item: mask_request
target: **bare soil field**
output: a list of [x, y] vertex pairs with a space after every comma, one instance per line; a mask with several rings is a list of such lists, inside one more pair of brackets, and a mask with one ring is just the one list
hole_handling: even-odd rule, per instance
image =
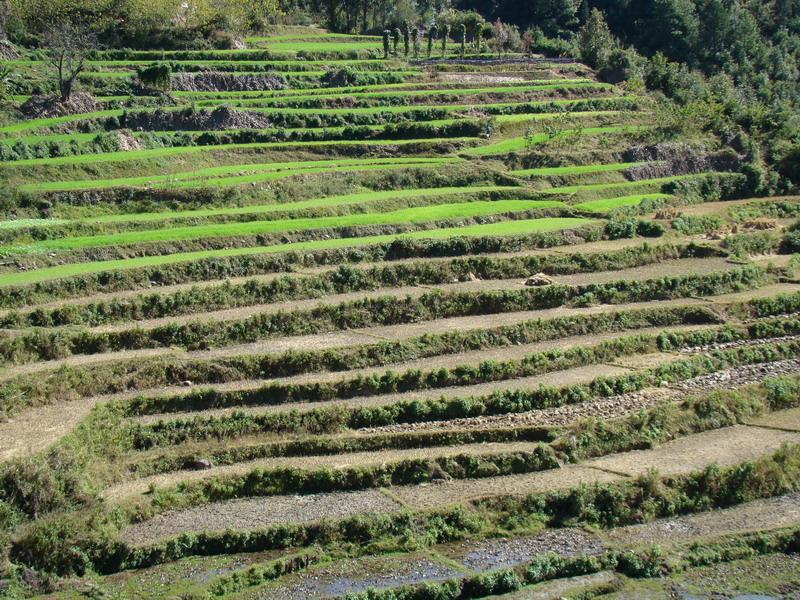
[[748, 422], [749, 425], [800, 432], [800, 409], [790, 409], [777, 412], [773, 412]]
[[716, 464], [721, 467], [729, 466], [775, 452], [785, 443], [800, 443], [800, 433], [775, 431], [759, 427], [743, 426], [735, 426], [679, 438], [654, 449], [628, 452], [586, 461], [585, 466], [631, 477], [642, 475], [651, 470], [656, 470], [662, 475], [670, 475], [699, 470], [709, 464]]
[[640, 545], [682, 543], [707, 537], [714, 537], [787, 527], [800, 522], [800, 492], [788, 495], [749, 502], [729, 508], [666, 519], [660, 519], [650, 523], [612, 529], [601, 533], [600, 537], [609, 543], [627, 545]]
[[295, 496], [276, 496], [238, 500], [225, 503], [210, 504], [187, 510], [163, 514], [144, 522], [133, 525], [124, 532], [125, 542], [136, 545], [151, 543], [160, 539], [166, 539], [187, 531], [215, 531], [256, 529], [287, 522], [302, 523], [325, 519], [345, 518], [363, 513], [393, 512], [402, 509], [402, 505], [379, 490]]

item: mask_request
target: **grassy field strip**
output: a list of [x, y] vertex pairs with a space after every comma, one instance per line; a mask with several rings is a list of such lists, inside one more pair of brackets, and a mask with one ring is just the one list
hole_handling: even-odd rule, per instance
[[[201, 67], [215, 67], [235, 64], [262, 68], [274, 65], [302, 67], [306, 66], [317, 67], [321, 69], [328, 65], [337, 65], [366, 66], [382, 67], [388, 63], [382, 59], [366, 59], [310, 60], [295, 60], [277, 61], [248, 59], [233, 61], [229, 59], [220, 58], [216, 59], [203, 59], [169, 60], [168, 62], [179, 67], [183, 64]], [[134, 59], [92, 59], [85, 62], [87, 69], [102, 69], [127, 68], [132, 71], [141, 66], [147, 66], [153, 64], [154, 60]], [[20, 67], [36, 67], [43, 66], [43, 61], [24, 59], [12, 59], [5, 62], [11, 66]], [[398, 66], [406, 64], [398, 61], [388, 61], [389, 66]]]
[[[490, 156], [523, 151], [533, 145], [542, 144], [554, 138], [548, 134], [542, 133], [527, 137], [516, 137], [485, 145], [476, 146], [460, 151], [460, 154], [471, 156]], [[641, 126], [622, 125], [620, 126], [596, 127], [589, 127], [573, 131], [567, 131], [560, 133], [555, 137], [564, 137], [572, 133], [579, 132], [582, 136], [637, 133], [648, 128]]]
[[299, 231], [328, 228], [373, 225], [393, 225], [407, 223], [423, 223], [458, 218], [468, 218], [526, 211], [541, 208], [551, 208], [561, 205], [556, 202], [533, 200], [505, 200], [487, 201], [480, 200], [471, 202], [408, 208], [384, 213], [360, 214], [332, 217], [304, 218], [202, 225], [91, 236], [46, 240], [23, 246], [12, 246], [0, 247], [0, 252], [55, 250], [90, 248], [162, 241], [173, 241], [214, 237], [247, 236], [270, 233]]
[[584, 202], [574, 205], [575, 208], [593, 213], [605, 213], [618, 208], [637, 206], [646, 200], [664, 200], [674, 197], [668, 194], [656, 193], [646, 194], [632, 195]]
[[[26, 120], [0, 127], [0, 134], [9, 133], [50, 126], [76, 121], [121, 116], [125, 111], [121, 109], [110, 109], [87, 113], [82, 113], [53, 117]], [[314, 90], [305, 91], [291, 90], [294, 94], [281, 97], [280, 101], [301, 101], [306, 99], [327, 96], [338, 98], [344, 93], [350, 98], [374, 98], [395, 97], [400, 90], [383, 92], [373, 91], [356, 92], [351, 90], [359, 88], [321, 88], [316, 94]], [[453, 89], [451, 94], [464, 95], [477, 95], [487, 93], [499, 94], [542, 89], [557, 89], [560, 84], [554, 84], [549, 80], [543, 80], [532, 84], [528, 82], [524, 85], [462, 89]], [[230, 92], [230, 96], [218, 98], [219, 102], [208, 103], [213, 99], [196, 101], [197, 106], [211, 106], [228, 103], [241, 97], [244, 102], [248, 96], [242, 94], [253, 94], [266, 92]], [[402, 96], [406, 97], [429, 96], [450, 92], [437, 89], [425, 90], [412, 90], [402, 91]], [[199, 92], [175, 92], [180, 97], [195, 98]], [[589, 80], [569, 82], [570, 85], [582, 85], [596, 83]], [[256, 96], [253, 100], [258, 101], [266, 99]], [[186, 107], [178, 107], [166, 110], [179, 110]], [[211, 94], [218, 94], [221, 92], [207, 92]], [[342, 109], [346, 112], [354, 109]]]
[[[322, 207], [332, 207], [359, 203], [430, 196], [432, 197], [475, 194], [491, 192], [512, 192], [521, 188], [510, 186], [498, 186], [486, 185], [478, 186], [432, 188], [421, 188], [402, 190], [374, 191], [278, 203], [207, 209], [102, 215], [72, 219], [30, 219], [0, 222], [0, 229], [9, 229], [19, 227], [45, 227], [53, 225], [75, 224], [143, 222], [182, 219], [188, 219], [232, 215], [256, 214]], [[425, 164], [442, 164], [440, 163], [421, 163]]]
[[[632, 464], [631, 472], [643, 472], [657, 467], [661, 476], [686, 474], [703, 468], [710, 463], [729, 466], [768, 455], [778, 450], [783, 443], [798, 443], [800, 435], [777, 431], [774, 436], [767, 430], [740, 426], [683, 437], [651, 450], [629, 452], [607, 457], [605, 463], [590, 461], [557, 469], [526, 474], [467, 480], [454, 480], [436, 485], [404, 485], [391, 488], [392, 494], [414, 510], [434, 509], [485, 497], [542, 493], [555, 490], [576, 488], [582, 485], [623, 481], [626, 477], [597, 468], [602, 464], [612, 464], [626, 468]], [[323, 512], [315, 511], [310, 519], [307, 512], [307, 501], [301, 496], [265, 497], [214, 503], [164, 514], [131, 526], [123, 532], [124, 540], [135, 545], [143, 545], [184, 533], [231, 529], [248, 530], [288, 521], [300, 523], [323, 518], [341, 518], [351, 513], [346, 509], [349, 497], [358, 505], [358, 493], [344, 494], [338, 493], [335, 502], [325, 502], [326, 494], [315, 494], [315, 502], [324, 502], [329, 509]], [[390, 504], [384, 508], [385, 512], [400, 510], [400, 505]], [[344, 504], [344, 512], [337, 506]]]
[[[46, 142], [72, 142], [86, 144], [97, 139], [101, 133], [54, 133], [39, 135], [35, 134], [17, 137], [0, 138], [0, 143], [7, 144], [21, 142], [31, 145]], [[274, 134], [303, 134], [323, 131], [330, 134], [346, 132], [347, 127], [321, 125], [310, 127], [255, 129], [228, 129], [214, 130], [216, 135], [233, 135], [245, 133]], [[386, 131], [388, 125], [416, 123], [424, 123], [430, 126], [445, 126], [466, 121], [477, 121], [474, 117], [457, 115], [449, 118], [431, 119], [424, 115], [419, 118], [415, 117], [399, 123], [364, 125], [358, 127], [377, 132]], [[498, 123], [519, 123], [529, 121], [538, 121], [558, 118], [562, 113], [520, 113], [509, 115], [499, 115], [495, 118]], [[156, 130], [156, 131], [132, 132], [134, 138], [147, 140], [150, 135], [165, 137], [176, 137], [189, 133], [201, 133], [191, 130]], [[622, 116], [624, 111], [584, 111], [572, 113], [575, 119]], [[252, 112], [278, 113], [284, 112], [284, 109], [256, 109]], [[475, 107], [460, 106], [458, 107], [448, 107], [448, 112], [456, 112], [460, 110], [468, 110]], [[322, 108], [318, 113], [323, 114], [334, 111]], [[401, 114], [407, 111], [392, 110], [387, 112]], [[480, 105], [485, 108], [492, 108], [488, 105]], [[374, 112], [371, 108], [364, 112]], [[447, 139], [440, 135], [438, 139]], [[408, 109], [409, 113], [415, 112]]]
[[511, 171], [511, 174], [522, 177], [551, 177], [601, 173], [621, 171], [631, 168], [648, 164], [647, 162], [629, 162], [625, 163], [600, 164], [592, 165], [575, 165], [556, 167], [550, 167], [515, 170]]
[[[202, 99], [225, 99], [232, 100], [250, 98], [280, 98], [297, 96], [304, 98], [323, 96], [338, 97], [344, 95], [350, 96], [354, 94], [377, 92], [401, 92], [406, 90], [411, 91], [427, 89], [437, 89], [447, 92], [459, 93], [463, 89], [477, 89], [474, 84], [454, 82], [420, 82], [388, 83], [346, 87], [290, 88], [278, 90], [236, 91], [176, 91], [172, 94], [179, 98]], [[532, 85], [539, 85], [557, 83], [583, 83], [595, 81], [588, 78], [550, 78], [548, 79], [535, 79], [518, 82], [503, 82], [502, 86], [495, 86], [482, 89], [494, 90], [498, 87], [509, 88], [525, 88]], [[373, 63], [376, 61], [338, 61], [348, 64], [363, 62]], [[315, 63], [312, 61], [299, 61], [304, 65]], [[330, 65], [332, 61], [326, 61], [320, 64]], [[150, 64], [151, 61], [142, 61], [143, 64]]]
[[701, 173], [679, 175], [650, 179], [644, 179], [624, 182], [587, 184], [550, 188], [541, 190], [542, 193], [553, 194], [574, 194], [587, 191], [592, 191], [632, 187], [643, 185], [662, 185], [679, 181], [695, 179], [705, 177], [709, 175], [717, 175], [720, 173], [712, 173], [705, 172]]
[[[105, 132], [87, 133], [50, 133], [26, 135], [17, 137], [0, 137], [0, 144], [11, 146], [20, 142], [30, 145], [55, 142], [87, 144], [95, 140], [104, 133], [111, 133], [119, 130], [110, 130]], [[329, 134], [343, 134], [348, 128], [344, 126], [319, 125], [314, 127], [299, 127], [263, 129], [218, 129], [213, 132], [218, 135], [240, 135], [245, 133], [267, 135], [293, 135], [325, 132]], [[431, 119], [428, 114], [416, 117], [405, 107], [392, 107], [407, 109], [390, 111], [398, 115], [408, 111], [410, 119], [393, 123], [385, 123], [373, 125], [360, 125], [359, 127], [370, 131], [387, 133], [387, 127], [412, 123], [424, 123], [432, 127], [442, 127], [468, 121], [476, 121], [475, 117], [456, 115], [440, 119]], [[495, 117], [497, 123], [523, 123], [529, 121], [543, 121], [557, 118], [564, 113], [518, 113], [510, 115], [499, 115]], [[200, 134], [193, 130], [164, 130], [160, 131], [132, 132], [134, 138], [143, 139], [146, 147], [149, 136], [154, 135], [164, 138], [175, 138], [188, 134]], [[587, 119], [599, 117], [614, 117], [624, 115], [624, 111], [610, 110], [594, 110], [570, 113], [577, 119]], [[252, 111], [274, 114], [283, 109], [267, 109], [259, 108]], [[323, 114], [328, 109], [322, 109], [314, 113], [313, 109], [297, 109], [313, 114]], [[469, 110], [475, 106], [448, 107]], [[382, 112], [372, 109], [366, 109], [370, 112]], [[402, 139], [392, 137], [389, 129], [390, 139]], [[485, 109], [488, 105], [479, 105]]]
[[416, 168], [458, 162], [458, 158], [401, 157], [401, 158], [350, 159], [267, 163], [247, 163], [204, 168], [192, 171], [172, 173], [165, 175], [150, 175], [109, 179], [94, 179], [44, 182], [19, 187], [28, 191], [64, 191], [118, 187], [157, 187], [168, 188], [217, 186], [243, 184], [302, 174], [349, 170], [358, 171], [379, 169]]
[[[507, 115], [505, 114], [498, 115], [494, 118], [498, 124], [514, 124], [537, 121], [555, 119], [564, 114], [562, 113], [519, 113]], [[585, 119], [599, 117], [620, 117], [628, 113], [623, 111], [611, 110], [599, 110], [595, 111], [570, 112], [574, 119]]]
[[346, 52], [362, 50], [369, 50], [373, 51], [377, 54], [382, 52], [382, 47], [380, 43], [376, 41], [358, 42], [271, 42], [267, 44], [267, 48], [273, 51], [291, 53], [305, 52], [309, 53], [320, 52]]
[[320, 40], [318, 41], [333, 40], [364, 41], [375, 41], [380, 42], [382, 38], [376, 35], [357, 34], [357, 35], [334, 33], [325, 33], [322, 30], [305, 33], [289, 34], [262, 36], [252, 36], [243, 38], [246, 44], [255, 44], [267, 42], [294, 40], [304, 41], [311, 40]]
[[308, 148], [344, 146], [382, 147], [387, 146], [409, 146], [423, 144], [471, 142], [478, 138], [466, 137], [448, 138], [440, 141], [435, 138], [393, 140], [336, 140], [328, 141], [249, 143], [200, 146], [188, 146], [112, 152], [41, 159], [29, 159], [0, 162], [0, 167], [54, 166], [69, 164], [86, 164], [143, 160], [222, 150], [265, 150], [275, 148], [292, 148], [300, 150]]
[[84, 113], [52, 117], [27, 120], [0, 127], [0, 134], [6, 134], [19, 132], [62, 124], [77, 121], [121, 116], [125, 112], [120, 109], [109, 109], [88, 113]]
[[444, 239], [454, 237], [472, 237], [502, 235], [525, 235], [534, 233], [573, 228], [592, 223], [593, 220], [581, 218], [552, 218], [540, 219], [516, 220], [457, 228], [446, 228], [408, 233], [309, 241], [269, 246], [201, 251], [87, 263], [68, 264], [23, 272], [0, 274], [0, 286], [29, 284], [47, 280], [58, 279], [83, 274], [150, 266], [171, 264], [207, 258], [296, 251], [307, 251], [320, 249], [353, 247], [388, 242], [398, 239]]
[[[289, 114], [316, 114], [320, 113], [349, 115], [354, 113], [358, 114], [391, 113], [419, 111], [431, 107], [444, 110], [467, 110], [476, 106], [471, 104], [424, 104], [394, 105], [343, 109], [259, 107], [259, 100], [243, 101], [235, 103], [237, 107], [248, 108], [257, 112], [271, 112]], [[0, 137], [23, 132], [76, 122], [123, 116], [124, 111], [120, 109], [108, 109], [99, 111], [54, 117], [27, 120], [0, 127]], [[562, 100], [523, 102], [489, 103], [480, 105], [498, 109], [507, 108], [523, 105], [543, 105], [568, 106], [584, 102], [585, 98]], [[217, 101], [199, 101], [195, 104], [200, 107], [209, 107], [222, 106], [231, 104], [230, 98]], [[280, 101], [303, 101], [304, 97], [284, 98]], [[185, 106], [164, 109], [168, 111], [176, 111], [187, 108]], [[476, 94], [482, 94], [484, 90], [471, 90]], [[635, 97], [623, 96], [618, 99], [635, 99]], [[386, 97], [393, 97], [393, 93], [387, 93]], [[455, 90], [460, 94], [460, 90]]]
[[40, 186], [20, 186], [21, 190], [34, 192], [75, 191], [106, 188], [111, 187], [136, 187], [170, 189], [239, 186], [277, 180], [294, 176], [324, 173], [347, 172], [362, 172], [380, 170], [390, 170], [412, 168], [418, 169], [439, 166], [439, 163], [421, 163], [410, 162], [398, 164], [368, 164], [360, 166], [348, 166], [312, 167], [294, 170], [270, 171], [224, 177], [219, 177], [211, 179], [193, 178], [182, 180], [176, 180], [167, 175], [165, 180], [152, 181], [150, 177], [146, 182], [131, 184], [123, 178], [120, 183], [108, 186], [107, 181], [95, 186], [91, 180], [81, 180], [65, 182], [69, 185], [59, 185], [60, 182], [49, 182]]
[[405, 460], [446, 457], [462, 454], [477, 456], [514, 452], [529, 452], [536, 448], [537, 443], [529, 442], [514, 442], [512, 443], [485, 443], [438, 447], [416, 448], [400, 450], [384, 450], [380, 452], [361, 452], [336, 455], [326, 455], [295, 457], [281, 457], [255, 460], [218, 467], [203, 471], [181, 471], [166, 473], [138, 479], [132, 479], [104, 490], [101, 495], [107, 502], [116, 503], [130, 497], [146, 493], [151, 485], [162, 487], [171, 487], [183, 481], [190, 482], [219, 477], [245, 474], [256, 469], [296, 468], [313, 469], [328, 468], [332, 469], [355, 468]]
[[[531, 102], [507, 102], [503, 103], [455, 104], [441, 104], [373, 106], [350, 108], [295, 108], [273, 107], [243, 107], [249, 112], [261, 113], [269, 115], [312, 115], [316, 116], [331, 115], [343, 116], [388, 114], [401, 115], [408, 113], [411, 121], [429, 123], [443, 120], [416, 114], [421, 112], [438, 111], [449, 113], [467, 111], [477, 108], [488, 110], [497, 110], [522, 108], [530, 106]], [[552, 118], [563, 115], [563, 112], [531, 113], [522, 112], [510, 115], [497, 115], [497, 117], [531, 117], [540, 115], [544, 118]], [[623, 111], [578, 111], [569, 113], [576, 116], [587, 114], [603, 114], [608, 113], [619, 114]], [[306, 131], [317, 130], [321, 128], [335, 129], [335, 127], [323, 127], [293, 128], [288, 130]]]
[[[142, 329], [154, 328], [170, 324], [177, 325], [199, 321], [208, 322], [220, 322], [244, 319], [254, 315], [287, 311], [312, 309], [319, 306], [328, 306], [389, 295], [401, 298], [409, 296], [420, 296], [432, 290], [450, 293], [499, 291], [523, 288], [524, 279], [520, 278], [505, 279], [491, 279], [432, 285], [413, 285], [387, 286], [367, 291], [350, 292], [319, 297], [246, 305], [230, 308], [207, 311], [198, 310], [190, 314], [147, 319], [136, 321], [135, 326]], [[741, 266], [721, 258], [687, 259], [662, 261], [658, 264], [611, 271], [602, 271], [557, 277], [557, 282], [566, 285], [596, 285], [619, 281], [644, 281], [656, 278], [681, 276], [686, 273], [706, 274], [733, 270]], [[120, 322], [89, 328], [95, 332], [124, 331], [131, 328], [131, 322]]]

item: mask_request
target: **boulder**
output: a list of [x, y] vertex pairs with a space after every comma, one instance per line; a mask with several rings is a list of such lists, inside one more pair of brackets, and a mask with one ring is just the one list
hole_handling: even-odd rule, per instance
[[538, 273], [528, 278], [525, 282], [525, 285], [531, 287], [540, 287], [547, 286], [555, 284], [555, 281], [549, 276], [543, 273]]
[[202, 458], [204, 459], [195, 459], [190, 461], [187, 465], [188, 468], [196, 470], [205, 470], [213, 468], [213, 463], [208, 459]]

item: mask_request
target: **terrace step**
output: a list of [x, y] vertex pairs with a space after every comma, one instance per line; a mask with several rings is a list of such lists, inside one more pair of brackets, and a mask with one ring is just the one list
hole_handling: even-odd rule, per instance
[[[533, 494], [597, 483], [617, 482], [658, 469], [661, 476], [679, 475], [696, 471], [710, 464], [726, 467], [772, 454], [785, 443], [800, 443], [800, 433], [783, 432], [748, 426], [736, 426], [679, 438], [651, 450], [635, 451], [613, 455], [558, 469], [527, 474], [469, 480], [454, 480], [442, 483], [392, 487], [390, 495], [403, 505], [389, 500], [376, 491], [298, 496], [276, 496], [213, 503], [178, 511], [165, 513], [127, 528], [122, 535], [128, 544], [144, 545], [190, 532], [256, 529], [272, 524], [291, 522], [302, 523], [328, 518], [340, 518], [361, 513], [393, 512], [405, 507], [420, 510], [436, 508], [486, 497]], [[323, 509], [312, 512], [303, 509], [310, 501]]]

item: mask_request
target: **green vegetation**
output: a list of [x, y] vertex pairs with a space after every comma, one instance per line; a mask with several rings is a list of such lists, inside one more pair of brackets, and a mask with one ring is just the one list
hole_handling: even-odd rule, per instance
[[[796, 498], [800, 476], [800, 229], [797, 38], [800, 7], [796, 1], [731, 4], [686, 0], [451, 3], [445, 10], [414, 2], [211, 0], [0, 0], [0, 359], [0, 597], [186, 599], [335, 596], [352, 600], [450, 600], [539, 593], [572, 598], [748, 592], [791, 595], [798, 583], [785, 574], [800, 546]], [[733, 571], [741, 586], [709, 589], [711, 579]], [[543, 543], [565, 552], [540, 553]]]

